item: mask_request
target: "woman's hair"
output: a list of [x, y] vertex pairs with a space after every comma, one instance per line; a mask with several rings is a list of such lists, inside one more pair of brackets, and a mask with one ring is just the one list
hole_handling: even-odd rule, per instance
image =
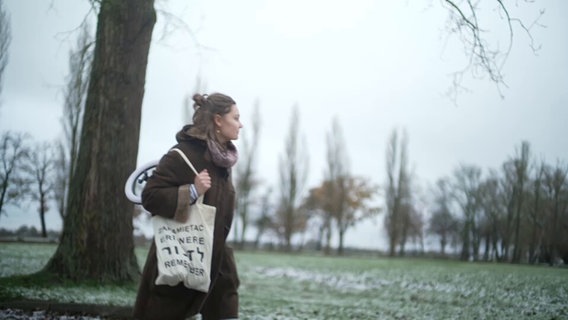
[[217, 114], [222, 116], [230, 112], [232, 106], [236, 104], [232, 98], [224, 94], [218, 93], [213, 93], [209, 95], [205, 94], [201, 95], [196, 93], [193, 97], [194, 104], [193, 125], [189, 130], [190, 135], [206, 140], [212, 140], [218, 143], [215, 133], [216, 128], [215, 127], [214, 118]]

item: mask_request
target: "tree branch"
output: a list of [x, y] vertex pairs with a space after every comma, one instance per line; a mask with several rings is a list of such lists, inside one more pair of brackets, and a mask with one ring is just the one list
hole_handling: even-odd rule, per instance
[[[461, 1], [462, 7], [454, 0], [444, 0], [443, 3], [447, 5], [450, 12], [450, 23], [455, 25], [455, 28], [450, 26], [450, 33], [457, 32], [460, 36], [460, 41], [465, 45], [464, 49], [468, 60], [465, 66], [462, 70], [452, 73], [453, 83], [446, 93], [455, 104], [459, 94], [465, 90], [462, 84], [465, 72], [470, 72], [474, 78], [486, 75], [494, 82], [501, 98], [505, 98], [500, 88], [503, 86], [507, 87], [502, 71], [512, 50], [515, 33], [513, 23], [518, 23], [528, 36], [530, 40], [530, 46], [534, 54], [540, 47], [536, 46], [531, 33], [532, 26], [539, 25], [539, 18], [544, 14], [544, 10], [541, 10], [538, 16], [530, 26], [525, 25], [521, 19], [513, 17], [505, 4], [502, 0], [496, 0], [499, 12], [503, 13], [502, 19], [505, 21], [508, 35], [508, 43], [505, 50], [496, 49], [492, 49], [488, 41], [482, 34], [483, 30], [478, 19], [478, 15], [481, 11], [474, 0], [465, 0]], [[479, 75], [475, 70], [480, 70]]]

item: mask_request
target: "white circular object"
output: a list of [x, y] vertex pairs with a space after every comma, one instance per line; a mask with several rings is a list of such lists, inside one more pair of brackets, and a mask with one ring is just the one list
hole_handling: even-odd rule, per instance
[[132, 202], [136, 204], [141, 204], [141, 193], [145, 184], [147, 179], [151, 176], [153, 171], [156, 167], [159, 161], [160, 160], [153, 160], [139, 167], [131, 173], [126, 182], [124, 191], [127, 198]]

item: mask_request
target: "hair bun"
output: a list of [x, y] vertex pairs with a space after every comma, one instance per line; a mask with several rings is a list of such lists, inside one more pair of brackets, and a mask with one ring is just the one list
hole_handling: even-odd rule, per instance
[[207, 96], [206, 94], [202, 95], [198, 93], [195, 93], [192, 98], [194, 102], [194, 106], [193, 104], [194, 110], [196, 110], [205, 105], [207, 101]]

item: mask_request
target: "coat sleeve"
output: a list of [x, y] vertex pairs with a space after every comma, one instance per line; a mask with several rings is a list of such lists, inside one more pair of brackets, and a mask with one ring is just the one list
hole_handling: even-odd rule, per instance
[[180, 156], [174, 152], [169, 152], [161, 158], [158, 165], [148, 180], [142, 193], [142, 206], [153, 215], [159, 215], [167, 218], [171, 218], [184, 223], [187, 219], [187, 209], [190, 204], [190, 194], [189, 185], [195, 180], [195, 175]]

